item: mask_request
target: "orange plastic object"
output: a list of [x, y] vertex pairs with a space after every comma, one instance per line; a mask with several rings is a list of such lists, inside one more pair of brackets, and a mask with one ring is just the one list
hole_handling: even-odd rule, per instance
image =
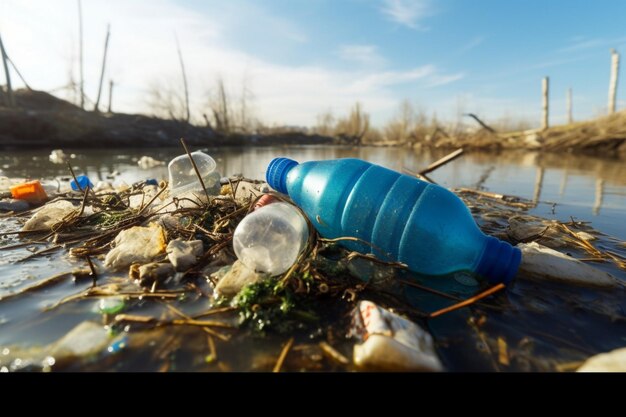
[[30, 203], [38, 204], [46, 201], [48, 197], [40, 182], [36, 180], [16, 185], [11, 187], [10, 189], [13, 199], [24, 200]]

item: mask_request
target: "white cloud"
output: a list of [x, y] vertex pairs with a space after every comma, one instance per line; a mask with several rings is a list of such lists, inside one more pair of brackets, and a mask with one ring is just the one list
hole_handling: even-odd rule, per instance
[[[463, 74], [446, 74], [431, 64], [403, 71], [382, 71], [374, 65], [350, 71], [319, 65], [280, 64], [232, 45], [231, 34], [241, 25], [236, 16], [230, 16], [221, 8], [206, 15], [186, 8], [171, 0], [92, 0], [83, 2], [85, 25], [85, 59], [86, 93], [91, 99], [96, 95], [106, 26], [110, 21], [112, 29], [106, 80], [113, 77], [117, 86], [114, 93], [114, 110], [127, 113], [149, 112], [146, 102], [148, 89], [155, 81], [164, 85], [183, 88], [174, 38], [175, 32], [180, 40], [189, 79], [191, 105], [196, 118], [200, 120], [207, 93], [213, 86], [218, 75], [223, 77], [228, 90], [237, 94], [242, 90], [244, 78], [255, 98], [253, 105], [258, 117], [267, 124], [314, 125], [318, 114], [330, 108], [338, 114], [345, 113], [358, 99], [371, 114], [373, 123], [381, 124], [393, 113], [402, 94], [393, 89], [399, 85], [416, 86], [425, 88], [445, 84], [461, 78]], [[78, 73], [76, 60], [77, 34], [76, 0], [0, 0], [0, 29], [11, 57], [33, 88], [48, 91], [67, 84], [69, 70]], [[294, 35], [286, 42], [305, 43], [308, 34], [298, 32], [295, 24], [268, 14], [260, 24], [264, 31], [275, 31], [275, 38], [283, 38], [285, 33]], [[375, 48], [368, 45], [348, 45], [343, 50], [346, 56], [370, 64], [382, 59]], [[284, 22], [273, 26], [268, 22]], [[261, 18], [264, 14], [255, 12]]]
[[468, 41], [466, 44], [461, 47], [460, 51], [465, 52], [473, 49], [479, 46], [484, 42], [486, 38], [483, 36], [476, 36]]
[[337, 52], [337, 55], [341, 58], [347, 61], [351, 61], [366, 66], [382, 66], [388, 61], [379, 54], [375, 45], [342, 45]]
[[559, 49], [558, 52], [565, 53], [573, 53], [592, 49], [612, 47], [616, 47], [619, 45], [626, 43], [626, 37], [608, 39], [604, 38], [590, 38], [582, 36], [577, 36], [572, 38], [569, 45]]
[[420, 25], [419, 21], [428, 16], [433, 14], [434, 11], [430, 0], [383, 0], [382, 12], [390, 19], [395, 22], [413, 29], [427, 29]]

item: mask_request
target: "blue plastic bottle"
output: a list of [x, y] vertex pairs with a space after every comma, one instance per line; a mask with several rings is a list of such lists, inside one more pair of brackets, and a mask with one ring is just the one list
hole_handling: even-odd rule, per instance
[[472, 271], [491, 282], [508, 284], [515, 277], [521, 258], [520, 250], [503, 241], [487, 236], [480, 231], [466, 206], [456, 195], [444, 188], [358, 159], [342, 159], [299, 163], [286, 158], [276, 158], [269, 165], [266, 174], [267, 183], [277, 191], [288, 195], [302, 208], [318, 231], [324, 238], [356, 237], [372, 245], [349, 241], [341, 242], [349, 249], [364, 253], [372, 253], [381, 259], [398, 261], [407, 264], [412, 271], [427, 275], [442, 275], [464, 270]]

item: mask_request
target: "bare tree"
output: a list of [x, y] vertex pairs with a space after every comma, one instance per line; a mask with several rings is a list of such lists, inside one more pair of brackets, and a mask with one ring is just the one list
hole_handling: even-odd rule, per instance
[[147, 105], [155, 117], [165, 118], [178, 121], [185, 121], [187, 116], [186, 112], [185, 99], [180, 93], [180, 89], [168, 83], [156, 81], [152, 81], [148, 90]]
[[336, 128], [335, 124], [336, 120], [334, 116], [330, 110], [325, 111], [327, 112], [322, 113], [317, 116], [317, 123], [314, 129], [315, 133], [325, 136], [333, 136]]
[[181, 68], [184, 87], [185, 107], [185, 122], [189, 123], [190, 119], [190, 113], [189, 94], [187, 77], [184, 62], [182, 53], [179, 41], [176, 35], [176, 43], [179, 60]]
[[369, 131], [370, 123], [370, 115], [362, 111], [361, 105], [358, 101], [352, 108], [347, 118], [338, 120], [335, 131], [336, 136], [353, 143], [358, 144], [362, 143], [363, 139]]
[[99, 105], [101, 97], [102, 89], [104, 78], [106, 66], [107, 55], [110, 36], [110, 23], [107, 27], [107, 32], [105, 40], [103, 59], [101, 69], [101, 73], [98, 92], [96, 102], [94, 107], [94, 111], [99, 112]]
[[83, 53], [83, 25], [82, 4], [81, 0], [78, 0], [78, 7], [79, 29], [79, 61], [80, 83], [80, 106], [83, 110], [85, 106], [84, 81]]
[[5, 74], [6, 78], [7, 90], [7, 94], [6, 99], [8, 107], [15, 107], [15, 102], [13, 94], [10, 74], [8, 66], [8, 57], [5, 50], [3, 42], [0, 36], [0, 53], [3, 64]]
[[387, 140], [400, 142], [401, 143], [407, 143], [414, 134], [415, 126], [415, 113], [413, 107], [409, 101], [405, 99], [401, 102], [395, 117], [384, 127], [384, 135]]

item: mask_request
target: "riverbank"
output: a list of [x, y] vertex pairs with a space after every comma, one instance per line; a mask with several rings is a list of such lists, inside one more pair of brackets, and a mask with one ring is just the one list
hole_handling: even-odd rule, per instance
[[543, 130], [537, 129], [515, 132], [497, 132], [487, 126], [471, 133], [451, 135], [442, 130], [438, 129], [423, 142], [415, 143], [414, 147], [428, 146], [440, 148], [456, 148], [490, 150], [513, 149], [535, 150], [550, 152], [572, 152], [590, 154], [596, 154], [609, 157], [617, 156], [626, 157], [626, 109], [609, 116], [603, 117], [588, 121], [556, 126]]
[[221, 146], [265, 146], [289, 144], [331, 144], [335, 142], [333, 138], [296, 132], [290, 132], [268, 135], [250, 135], [236, 134], [225, 136], [208, 127], [195, 126], [188, 123], [139, 115], [89, 112], [44, 92], [23, 90], [15, 91], [16, 108], [0, 107], [0, 149], [22, 149], [91, 148], [114, 147], [126, 148], [135, 147], [179, 147], [179, 138], [183, 136], [189, 145], [206, 147]]

